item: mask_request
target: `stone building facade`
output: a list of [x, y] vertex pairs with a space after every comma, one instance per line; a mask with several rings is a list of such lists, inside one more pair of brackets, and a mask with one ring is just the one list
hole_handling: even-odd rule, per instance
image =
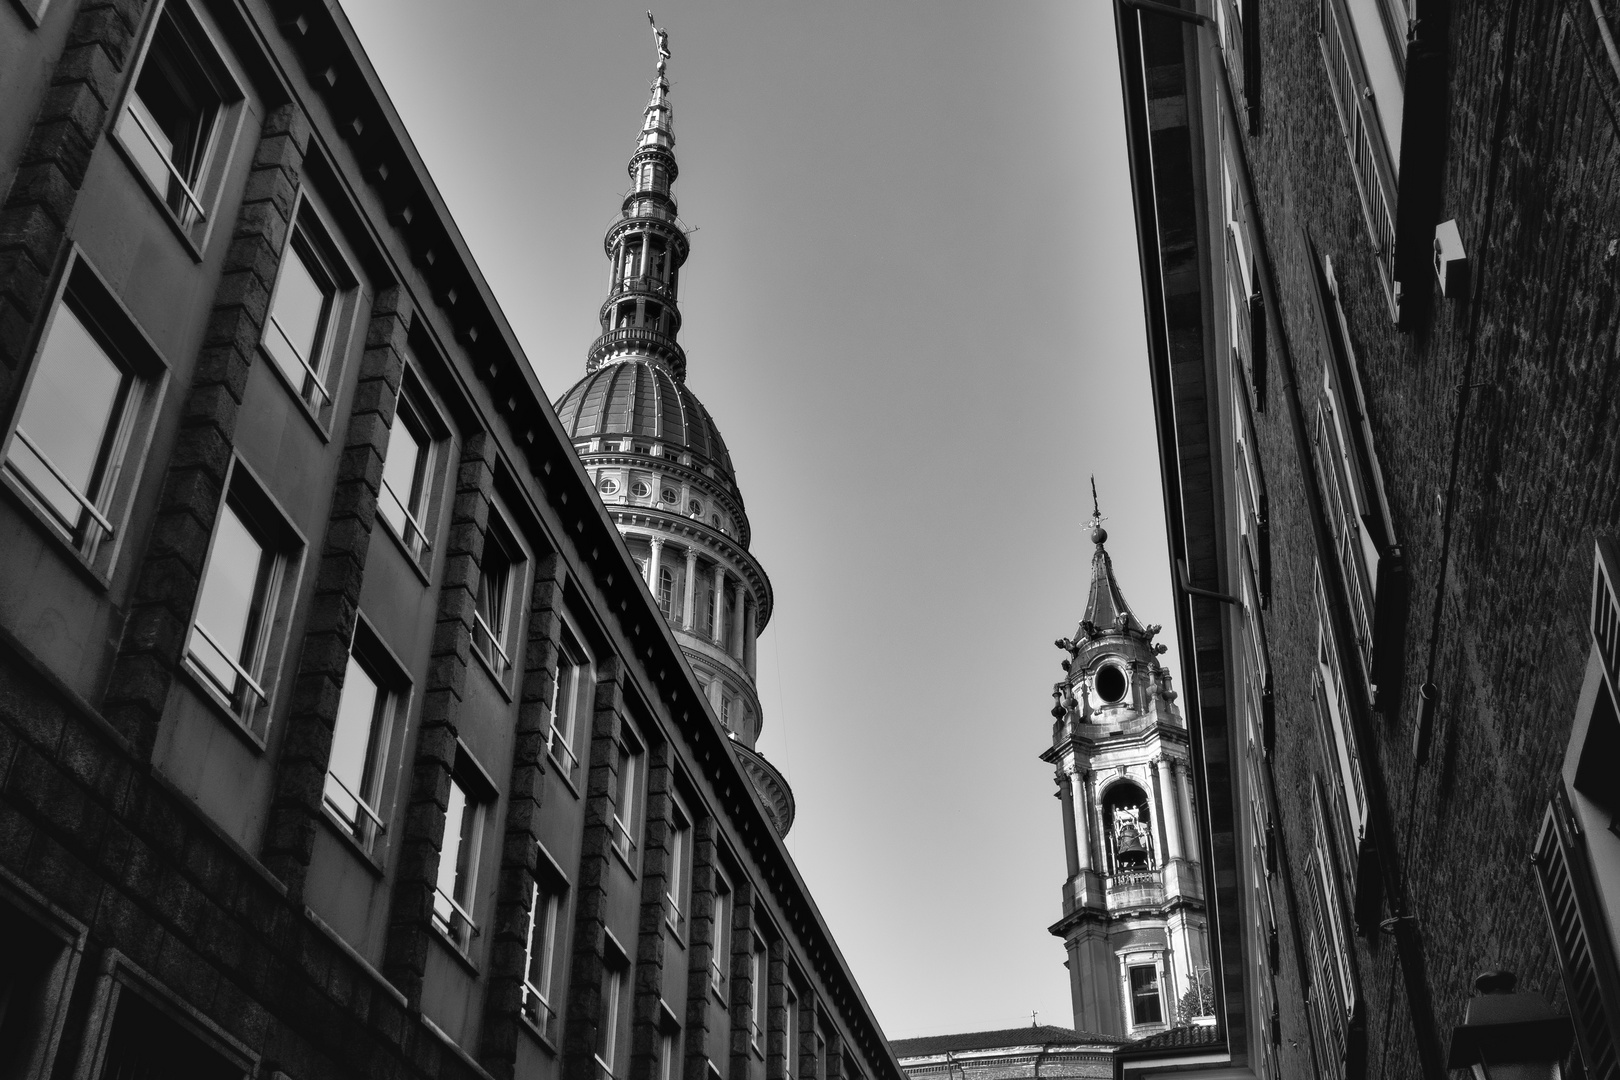
[[[1050, 930], [1065, 941], [1076, 1029], [1141, 1039], [1196, 1021], [1213, 1026], [1201, 989], [1210, 979], [1201, 829], [1193, 809], [1188, 732], [1169, 673], [1157, 660], [1166, 647], [1153, 641], [1161, 627], [1141, 624], [1127, 603], [1115, 578], [1099, 513], [1092, 523], [1093, 552], [1088, 600], [1074, 637], [1061, 639], [1066, 676], [1055, 688], [1053, 744], [1042, 757], [1055, 766], [1063, 817], [1067, 870], [1062, 917]], [[1193, 1015], [1181, 1016], [1184, 999]]]
[[900, 1070], [780, 840], [780, 808], [760, 800], [755, 781], [521, 351], [338, 5], [309, 0], [7, 0], [0, 8], [0, 1076], [13, 1077], [530, 1077], [560, 1080], [900, 1080]]
[[1616, 273], [1620, 261], [1620, 64], [1612, 0], [1326, 0], [1308, 5], [1257, 0], [1115, 1], [1172, 572], [1178, 581], [1183, 701], [1216, 866], [1210, 903], [1222, 1060], [1178, 1051], [1121, 1062], [1127, 1074], [1191, 1066], [1269, 1077], [1447, 1077], [1447, 1055], [1479, 971], [1513, 970], [1520, 988], [1570, 1015], [1576, 1037], [1565, 1069], [1612, 1079], [1620, 1006], [1613, 933], [1620, 924], [1620, 848], [1608, 826], [1615, 814], [1617, 629], [1611, 541], [1620, 521]]

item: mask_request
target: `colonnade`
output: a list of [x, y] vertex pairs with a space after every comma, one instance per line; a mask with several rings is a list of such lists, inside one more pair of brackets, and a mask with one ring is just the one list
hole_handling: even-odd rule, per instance
[[[1184, 823], [1192, 821], [1190, 781], [1185, 762], [1165, 753], [1152, 759], [1158, 778], [1158, 798], [1154, 800], [1155, 817], [1161, 822], [1164, 848], [1161, 863], [1177, 859], [1191, 859], [1187, 844], [1190, 835], [1184, 829]], [[1093, 825], [1099, 838], [1107, 837], [1107, 822], [1103, 820], [1091, 770], [1075, 767], [1066, 771], [1070, 786], [1077, 864], [1081, 871], [1108, 872], [1106, 849], [1094, 852], [1091, 841]]]
[[[711, 641], [724, 649], [744, 670], [751, 680], [756, 674], [757, 605], [743, 580], [734, 574], [728, 574], [724, 566], [717, 562], [712, 566], [713, 582], [712, 607], [710, 611]], [[701, 636], [697, 628], [696, 589], [699, 572], [699, 556], [696, 547], [684, 547], [685, 571], [679, 630], [693, 636]], [[649, 538], [651, 549], [647, 574], [649, 587], [657, 598], [663, 565], [665, 538], [655, 535]], [[727, 628], [733, 631], [728, 637]]]

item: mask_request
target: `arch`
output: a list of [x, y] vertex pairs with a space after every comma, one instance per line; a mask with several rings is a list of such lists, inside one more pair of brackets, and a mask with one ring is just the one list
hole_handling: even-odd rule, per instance
[[1133, 778], [1121, 777], [1106, 785], [1099, 793], [1106, 844], [1110, 865], [1115, 873], [1149, 870], [1158, 864], [1152, 838], [1154, 821], [1151, 799], [1146, 790]]

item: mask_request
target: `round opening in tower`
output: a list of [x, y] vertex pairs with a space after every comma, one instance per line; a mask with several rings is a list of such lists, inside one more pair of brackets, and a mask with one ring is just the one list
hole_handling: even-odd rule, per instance
[[1102, 701], [1108, 704], [1117, 704], [1125, 698], [1127, 690], [1127, 679], [1119, 667], [1111, 665], [1106, 665], [1099, 669], [1095, 677], [1095, 688]]

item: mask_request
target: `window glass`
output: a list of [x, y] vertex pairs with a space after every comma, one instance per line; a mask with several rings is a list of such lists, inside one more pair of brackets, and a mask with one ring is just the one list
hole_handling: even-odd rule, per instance
[[190, 654], [206, 677], [245, 719], [265, 701], [265, 694], [259, 683], [262, 663], [262, 640], [266, 632], [276, 558], [245, 520], [232, 499], [222, 506], [199, 597]]
[[241, 1080], [246, 1071], [227, 1060], [168, 1015], [131, 990], [120, 987], [101, 1074], [102, 1080], [137, 1080], [141, 1078], [167, 1076], [192, 1078], [196, 1080]]
[[40, 353], [5, 464], [38, 498], [63, 529], [75, 534], [86, 520], [106, 522], [97, 504], [103, 500], [109, 453], [128, 394], [131, 378], [101, 347], [69, 304], [60, 304]]
[[622, 967], [609, 967], [604, 973], [604, 983], [601, 996], [601, 1011], [598, 1024], [598, 1041], [596, 1054], [599, 1063], [609, 1076], [613, 1076], [615, 1067], [615, 1050], [619, 1039], [622, 1005], [622, 995], [625, 972]]
[[1384, 131], [1392, 161], [1398, 171], [1404, 92], [1399, 58], [1393, 50], [1380, 7], [1380, 0], [1346, 0], [1364, 64], [1373, 102]]
[[613, 842], [615, 847], [626, 860], [633, 862], [637, 846], [636, 835], [639, 814], [640, 756], [639, 748], [625, 743], [619, 743], [619, 767], [617, 772], [613, 816], [614, 833]]
[[452, 777], [446, 810], [444, 834], [440, 854], [433, 911], [435, 922], [460, 949], [468, 948], [474, 928], [472, 918], [472, 901], [478, 866], [478, 847], [481, 807], [473, 800], [459, 777]]
[[222, 100], [203, 71], [191, 46], [167, 10], [160, 18], [150, 47], [117, 128], [119, 139], [139, 169], [185, 228], [205, 216], [197, 194], [211, 148]]
[[382, 759], [386, 755], [389, 695], [368, 670], [351, 655], [348, 662], [333, 734], [333, 741], [325, 789], [325, 802], [363, 845], [369, 847], [382, 825], [378, 812], [382, 773]]
[[317, 407], [330, 398], [322, 379], [322, 362], [336, 287], [320, 265], [308, 241], [301, 232], [296, 232], [278, 273], [264, 341], [267, 351], [302, 397]]
[[564, 769], [566, 777], [572, 782], [576, 780], [580, 764], [576, 743], [588, 717], [594, 685], [588, 658], [570, 631], [564, 627], [560, 644], [558, 666], [551, 705], [552, 726], [548, 749], [553, 759]]
[[659, 1049], [658, 1076], [659, 1080], [677, 1080], [679, 1074], [678, 1067], [678, 1034], [672, 1031], [664, 1031], [659, 1034]]
[[765, 1000], [766, 952], [766, 945], [756, 937], [753, 941], [753, 946], [749, 961], [749, 967], [751, 984], [749, 1028], [751, 1047], [756, 1050], [762, 1050], [762, 1023], [765, 1013], [764, 1004]]
[[499, 676], [504, 676], [510, 665], [507, 643], [509, 598], [512, 574], [512, 561], [492, 533], [486, 540], [475, 610], [474, 643]]
[[1156, 965], [1131, 966], [1129, 973], [1132, 998], [1132, 1010], [1133, 1024], [1140, 1025], [1161, 1023], [1163, 1019]]
[[790, 1080], [799, 1074], [799, 1026], [800, 1020], [798, 995], [789, 987], [786, 991], [786, 1005], [784, 1021], [785, 1029], [783, 1035], [784, 1075]]
[[687, 894], [689, 886], [691, 851], [691, 833], [690, 822], [678, 805], [674, 808], [669, 845], [669, 873], [667, 881], [666, 897], [669, 922], [677, 932], [684, 933], [687, 915]]
[[418, 553], [428, 544], [424, 533], [430, 450], [431, 442], [427, 431], [406, 398], [401, 394], [391, 429], [378, 504], [378, 511], [413, 553]]
[[713, 935], [711, 944], [710, 983], [712, 989], [723, 996], [729, 970], [731, 922], [731, 891], [729, 885], [723, 877], [716, 873], [713, 915]]
[[667, 618], [679, 618], [679, 612], [674, 571], [666, 567], [660, 567], [658, 587], [658, 604]]
[[556, 1039], [556, 1010], [553, 1004], [553, 974], [555, 963], [561, 897], [558, 891], [536, 882], [533, 887], [526, 947], [525, 979], [522, 991], [522, 1007], [526, 1016], [547, 1038]]

